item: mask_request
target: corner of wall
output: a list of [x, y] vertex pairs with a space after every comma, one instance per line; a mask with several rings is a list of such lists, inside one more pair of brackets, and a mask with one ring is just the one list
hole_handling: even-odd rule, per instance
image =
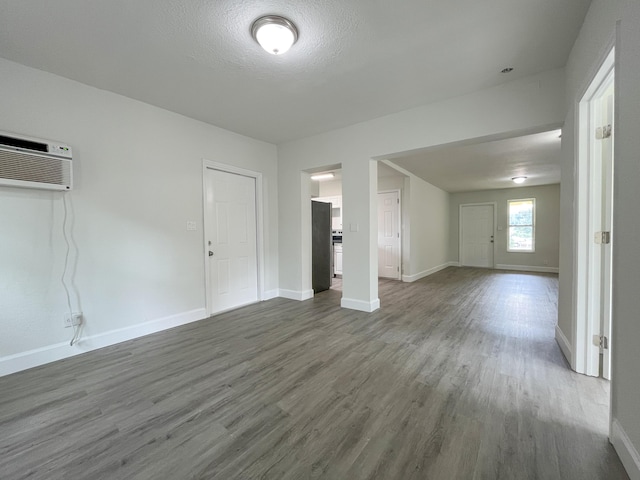
[[571, 365], [572, 351], [571, 345], [559, 326], [560, 325], [555, 325], [555, 338], [560, 348], [568, 363]]
[[640, 480], [640, 455], [616, 418], [612, 420], [611, 442], [619, 456], [625, 469], [631, 480]]

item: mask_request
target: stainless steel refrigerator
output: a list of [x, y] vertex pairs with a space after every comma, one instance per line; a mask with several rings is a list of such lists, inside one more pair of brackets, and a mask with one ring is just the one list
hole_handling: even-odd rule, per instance
[[331, 207], [331, 203], [312, 201], [312, 287], [315, 293], [330, 289], [331, 284], [332, 240]]

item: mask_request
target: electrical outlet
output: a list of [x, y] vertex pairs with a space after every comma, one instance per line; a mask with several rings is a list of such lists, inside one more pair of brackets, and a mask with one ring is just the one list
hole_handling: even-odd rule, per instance
[[65, 328], [69, 328], [73, 326], [77, 326], [82, 324], [83, 323], [83, 319], [82, 312], [74, 312], [70, 315], [67, 313], [65, 314], [64, 319], [64, 326]]

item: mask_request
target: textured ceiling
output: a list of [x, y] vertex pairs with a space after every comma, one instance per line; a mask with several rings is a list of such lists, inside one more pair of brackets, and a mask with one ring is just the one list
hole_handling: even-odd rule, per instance
[[448, 192], [462, 192], [516, 187], [511, 178], [517, 176], [526, 176], [528, 180], [521, 186], [533, 186], [560, 183], [560, 155], [561, 143], [559, 130], [469, 145], [445, 146], [406, 156], [393, 158], [392, 162], [430, 183]]
[[[311, 135], [494, 85], [509, 80], [564, 66], [590, 2], [586, 0], [406, 0], [400, 3], [380, 0], [320, 0], [305, 2], [297, 0], [120, 0], [98, 1], [76, 0], [0, 0], [0, 56], [5, 58], [174, 111], [242, 134], [275, 143]], [[301, 38], [286, 55], [277, 57], [266, 54], [252, 39], [248, 30], [253, 20], [265, 14], [282, 14], [298, 25]], [[516, 69], [507, 76], [498, 72], [507, 65]]]

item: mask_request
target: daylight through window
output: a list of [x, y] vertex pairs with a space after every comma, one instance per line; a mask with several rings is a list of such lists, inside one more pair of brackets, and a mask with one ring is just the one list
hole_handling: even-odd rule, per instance
[[508, 251], [515, 252], [535, 252], [535, 199], [508, 200], [508, 215], [509, 219], [508, 240]]

